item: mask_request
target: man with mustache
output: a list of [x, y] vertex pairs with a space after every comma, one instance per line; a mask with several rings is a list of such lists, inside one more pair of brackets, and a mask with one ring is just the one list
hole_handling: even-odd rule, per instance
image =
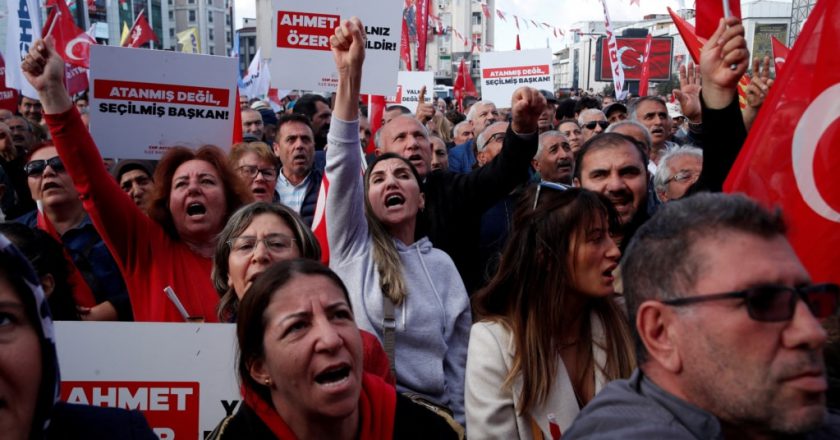
[[743, 195], [700, 194], [664, 205], [654, 217], [637, 231], [621, 263], [624, 292], [636, 348], [638, 366], [629, 379], [610, 382], [581, 412], [571, 428], [562, 434], [564, 440], [579, 439], [653, 438], [660, 439], [777, 439], [788, 438], [819, 439], [840, 438], [840, 417], [826, 411], [827, 380], [822, 352], [828, 337], [819, 320], [837, 316], [840, 286], [812, 281], [786, 238], [781, 212], [770, 212]]
[[679, 145], [669, 140], [671, 138], [672, 120], [670, 116], [665, 102], [661, 97], [655, 96], [645, 96], [630, 104], [630, 119], [638, 121], [647, 128], [652, 138], [652, 145], [650, 153], [651, 161], [655, 164], [659, 164], [659, 159], [665, 150]]
[[533, 167], [539, 174], [542, 181], [546, 181], [568, 185], [572, 184], [572, 168], [574, 157], [569, 140], [564, 135], [557, 131], [546, 131], [540, 135], [538, 148], [533, 160]]

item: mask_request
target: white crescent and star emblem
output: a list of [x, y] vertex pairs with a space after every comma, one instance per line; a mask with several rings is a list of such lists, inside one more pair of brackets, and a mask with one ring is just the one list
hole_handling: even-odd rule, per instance
[[785, 63], [785, 58], [781, 57], [775, 57], [774, 60], [775, 63], [780, 65]]
[[840, 116], [840, 82], [824, 90], [808, 107], [803, 113], [795, 129], [792, 141], [792, 164], [796, 182], [803, 199], [814, 212], [826, 219], [833, 222], [840, 223], [840, 213], [828, 204], [820, 193], [815, 181], [813, 173], [813, 163], [819, 141], [826, 129], [834, 123]]
[[643, 55], [640, 55], [634, 48], [629, 46], [626, 46], [618, 49], [617, 56], [620, 64], [624, 70], [632, 70], [636, 68], [636, 65], [632, 66], [626, 65], [623, 61], [623, 56], [624, 52], [628, 51], [632, 51], [639, 55], [636, 59], [637, 59], [641, 62]]
[[65, 48], [65, 54], [68, 58], [74, 60], [81, 61], [84, 59], [74, 54], [74, 50], [75, 46], [79, 44], [88, 45], [92, 44], [87, 37], [86, 39], [84, 35], [80, 35], [68, 42]]

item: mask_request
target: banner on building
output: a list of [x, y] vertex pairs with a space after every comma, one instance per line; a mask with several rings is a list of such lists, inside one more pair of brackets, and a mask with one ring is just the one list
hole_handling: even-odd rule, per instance
[[[616, 37], [617, 51], [617, 57], [623, 69], [625, 80], [640, 80], [641, 78], [646, 42], [646, 38]], [[649, 66], [649, 75], [650, 81], [671, 81], [671, 61], [673, 57], [673, 39], [669, 37], [653, 37], [651, 43]], [[608, 39], [602, 37], [598, 41], [596, 52], [596, 81], [612, 81], [613, 78], [608, 47]]]
[[330, 49], [329, 38], [342, 21], [354, 16], [359, 17], [366, 28], [367, 39], [361, 93], [388, 95], [393, 94], [397, 84], [398, 61], [401, 37], [402, 2], [391, 1], [383, 2], [349, 2], [342, 0], [320, 0], [316, 2], [301, 2], [297, 0], [273, 0], [273, 13], [271, 23], [272, 46], [271, 53], [271, 76], [274, 82], [286, 88], [334, 92], [337, 85], [338, 76]]
[[118, 322], [56, 322], [55, 329], [58, 356], [62, 380], [61, 399], [71, 403], [122, 408], [141, 411], [159, 439], [202, 440], [224, 417], [235, 412], [241, 401], [238, 382], [235, 374], [236, 356], [236, 341], [235, 324], [219, 324], [122, 323]]
[[414, 113], [418, 105], [418, 99], [422, 87], [426, 87], [425, 99], [427, 103], [433, 98], [434, 82], [434, 76], [433, 72], [411, 71], [400, 71], [398, 75], [398, 82], [396, 94], [386, 97], [386, 105], [401, 105], [406, 107]]
[[756, 23], [754, 27], [753, 42], [753, 46], [751, 52], [751, 57], [761, 59], [765, 56], [773, 57], [772, 37], [776, 38], [780, 41], [787, 41], [788, 35], [788, 23], [775, 23], [769, 24]]
[[481, 91], [482, 99], [492, 101], [499, 107], [509, 107], [513, 93], [519, 87], [526, 86], [538, 89], [554, 90], [551, 67], [552, 55], [549, 48], [542, 49], [481, 53]]
[[197, 147], [208, 144], [227, 148], [232, 137], [233, 117], [238, 108], [236, 97], [237, 60], [233, 58], [95, 45], [91, 47], [91, 133], [103, 156], [125, 159], [159, 159], [172, 146]]

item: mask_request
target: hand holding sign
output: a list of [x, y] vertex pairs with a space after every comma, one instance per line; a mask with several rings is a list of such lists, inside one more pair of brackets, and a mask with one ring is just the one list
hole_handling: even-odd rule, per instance
[[538, 122], [539, 118], [546, 106], [546, 100], [538, 90], [528, 87], [521, 87], [514, 92], [512, 97], [511, 104], [512, 121], [511, 126], [514, 132], [518, 134], [525, 134], [536, 133], [538, 129]]
[[65, 63], [55, 50], [55, 43], [51, 36], [45, 40], [39, 39], [31, 46], [28, 54], [21, 64], [21, 68], [26, 78], [38, 93], [45, 113], [52, 114], [62, 113], [73, 105], [67, 92], [64, 83]]
[[365, 47], [366, 38], [363, 25], [357, 16], [345, 21], [335, 29], [334, 33], [330, 38], [330, 44], [336, 66], [340, 75], [350, 74], [360, 78], [365, 56]]
[[[700, 63], [703, 80], [703, 98], [708, 107], [712, 109], [721, 109], [729, 105], [737, 92], [737, 84], [746, 71], [749, 61], [749, 54], [744, 36], [744, 27], [738, 18], [733, 17], [720, 21], [718, 28], [702, 49]], [[729, 68], [732, 64], [736, 64], [736, 69]]]
[[425, 124], [432, 119], [435, 113], [434, 105], [430, 101], [429, 103], [425, 102], [426, 87], [424, 85], [420, 91], [418, 99], [418, 103], [417, 108], [415, 113], [416, 117], [421, 123]]

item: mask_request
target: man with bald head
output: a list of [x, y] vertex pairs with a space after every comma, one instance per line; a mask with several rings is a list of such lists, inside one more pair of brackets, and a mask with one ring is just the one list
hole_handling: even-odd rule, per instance
[[431, 170], [432, 149], [428, 130], [416, 119], [408, 115], [398, 116], [382, 127], [376, 154], [395, 153], [409, 160], [416, 168], [424, 182], [425, 210], [418, 222], [417, 236], [427, 235], [436, 247], [448, 253], [455, 263], [470, 293], [482, 285], [484, 269], [474, 256], [479, 246], [479, 226], [482, 213], [529, 179], [529, 166], [537, 147], [538, 119], [545, 106], [545, 99], [536, 89], [524, 87], [515, 91], [512, 100], [512, 122], [507, 126], [498, 156], [482, 167], [465, 174]]
[[495, 122], [483, 130], [478, 136], [476, 143], [476, 148], [478, 152], [477, 157], [479, 166], [483, 166], [490, 162], [500, 153], [508, 124], [505, 122]]

